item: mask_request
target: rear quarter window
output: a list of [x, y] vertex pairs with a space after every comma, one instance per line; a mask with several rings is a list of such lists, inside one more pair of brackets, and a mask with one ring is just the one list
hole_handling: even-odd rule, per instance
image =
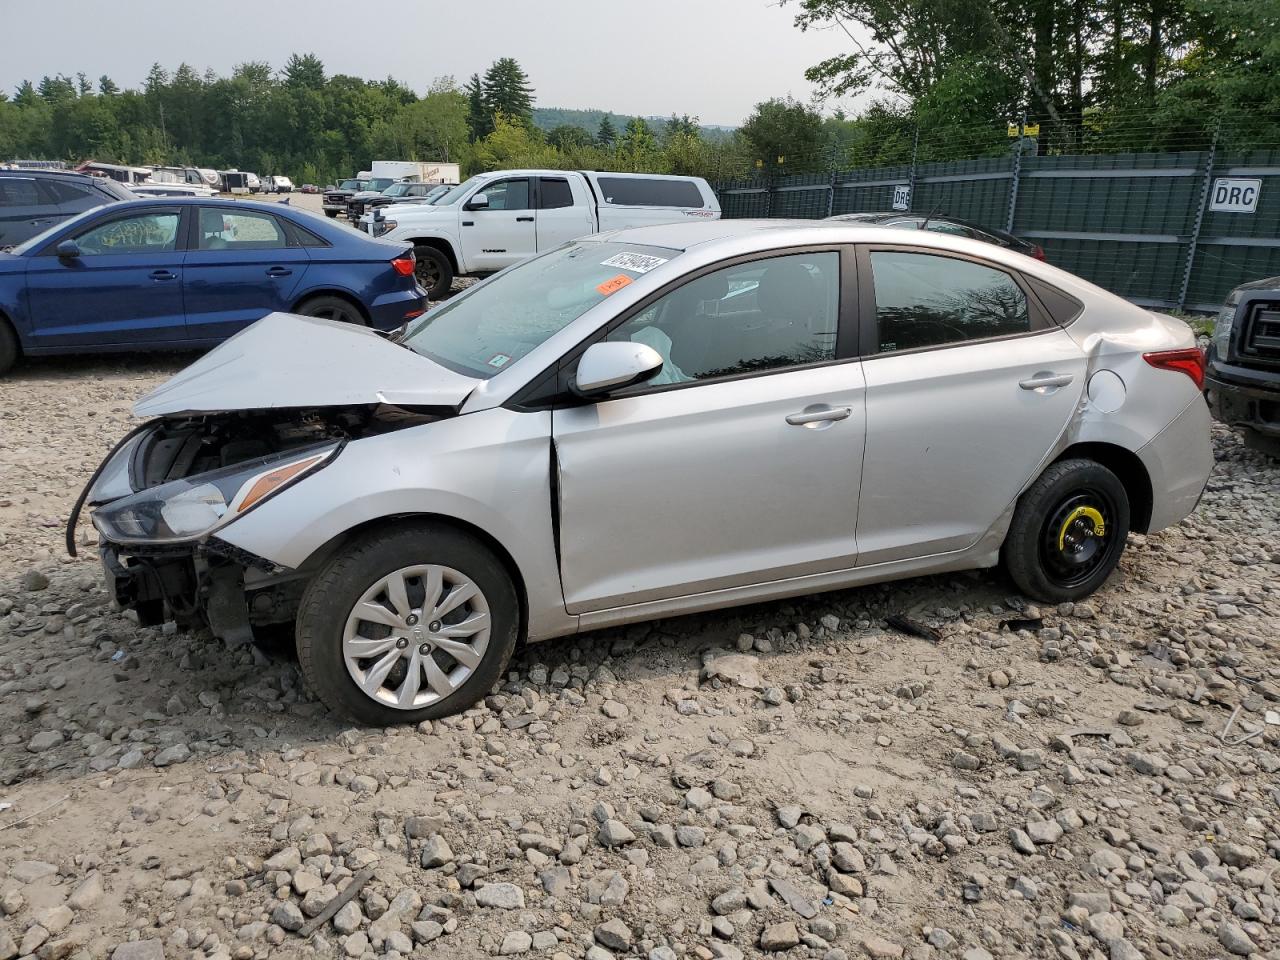
[[705, 201], [697, 185], [691, 181], [636, 178], [607, 177], [602, 176], [597, 179], [604, 202], [622, 206], [655, 206], [701, 208], [705, 206]]
[[1083, 310], [1083, 304], [1072, 296], [1037, 278], [1024, 274], [1023, 278], [1052, 320], [1059, 325], [1066, 325], [1076, 319]]

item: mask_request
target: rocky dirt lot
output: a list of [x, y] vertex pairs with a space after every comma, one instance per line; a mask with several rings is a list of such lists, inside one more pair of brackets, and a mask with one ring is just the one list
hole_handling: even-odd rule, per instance
[[[285, 634], [231, 656], [203, 634], [146, 628], [107, 607], [86, 525], [77, 534], [91, 556], [73, 562], [60, 554], [61, 524], [84, 479], [129, 423], [128, 404], [186, 358], [35, 362], [0, 383], [0, 958], [293, 958], [377, 957], [682, 958], [1149, 958], [1280, 957], [1280, 638], [1280, 469], [1218, 432], [1218, 468], [1197, 515], [1173, 531], [1132, 541], [1121, 570], [1091, 602], [1037, 610], [995, 572], [938, 577], [717, 613], [539, 645], [518, 653], [505, 682], [481, 706], [448, 721], [389, 731], [348, 728], [329, 717], [303, 686]], [[902, 633], [884, 623], [898, 613], [938, 629], [936, 641]]]

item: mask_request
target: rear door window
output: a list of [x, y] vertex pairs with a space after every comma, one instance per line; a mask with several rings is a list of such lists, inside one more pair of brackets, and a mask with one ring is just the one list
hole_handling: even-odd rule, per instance
[[605, 202], [622, 206], [652, 206], [702, 208], [705, 204], [702, 194], [697, 185], [691, 181], [683, 180], [650, 179], [639, 177], [620, 177], [600, 176], [597, 181]]
[[1033, 326], [1026, 295], [1010, 273], [968, 260], [921, 253], [875, 249], [869, 254], [873, 276], [878, 342], [876, 352], [883, 353], [961, 343], [1029, 332]]
[[0, 206], [11, 207], [28, 207], [41, 205], [41, 201], [34, 179], [14, 177], [2, 177], [0, 181]]
[[197, 250], [217, 250], [277, 249], [288, 246], [286, 234], [280, 221], [273, 215], [246, 211], [229, 212], [221, 209], [200, 208], [198, 227]]
[[70, 183], [58, 180], [49, 180], [44, 183], [45, 188], [56, 198], [56, 202], [63, 204], [82, 204], [91, 198], [88, 191]]
[[540, 178], [540, 190], [539, 209], [555, 209], [571, 207], [574, 205], [572, 191], [567, 178]]

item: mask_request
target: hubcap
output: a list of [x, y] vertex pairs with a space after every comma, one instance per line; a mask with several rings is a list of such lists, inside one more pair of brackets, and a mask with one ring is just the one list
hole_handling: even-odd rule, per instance
[[1045, 570], [1054, 581], [1064, 587], [1076, 586], [1087, 580], [1107, 561], [1115, 542], [1111, 535], [1109, 517], [1113, 515], [1113, 506], [1107, 496], [1099, 491], [1087, 490], [1070, 495], [1052, 511], [1043, 529], [1041, 543], [1041, 554]]
[[370, 698], [383, 705], [403, 710], [420, 709], [448, 697], [471, 677], [482, 661], [490, 636], [490, 609], [484, 594], [472, 580], [457, 570], [442, 565], [413, 565], [391, 572], [367, 589], [347, 616], [342, 643], [344, 662], [353, 681]]

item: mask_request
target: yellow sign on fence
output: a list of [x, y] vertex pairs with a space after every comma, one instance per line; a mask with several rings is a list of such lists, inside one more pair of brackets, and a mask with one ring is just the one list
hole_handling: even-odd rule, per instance
[[1039, 123], [1031, 124], [1027, 124], [1020, 129], [1020, 125], [1015, 123], [1009, 123], [1007, 128], [1009, 137], [1017, 137], [1021, 136], [1032, 137], [1037, 137], [1040, 131], [1040, 127]]

